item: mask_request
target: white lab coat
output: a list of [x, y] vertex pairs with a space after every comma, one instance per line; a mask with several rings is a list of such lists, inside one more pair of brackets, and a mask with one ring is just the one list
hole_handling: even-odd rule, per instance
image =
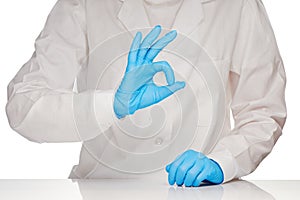
[[[134, 34], [140, 28], [151, 28], [141, 0], [59, 0], [51, 12], [44, 28], [35, 43], [36, 50], [31, 58], [21, 69], [9, 84], [6, 110], [10, 125], [16, 131], [29, 140], [41, 143], [46, 142], [83, 142], [79, 164], [73, 167], [70, 178], [123, 178], [150, 176], [155, 173], [143, 174], [135, 174], [133, 166], [127, 169], [126, 164], [131, 161], [127, 154], [119, 155], [117, 151], [107, 144], [107, 137], [122, 147], [127, 144], [138, 151], [151, 151], [168, 142], [178, 123], [175, 95], [162, 102], [160, 106], [165, 106], [165, 124], [159, 135], [155, 135], [144, 142], [137, 143], [124, 139], [117, 127], [123, 123], [127, 123], [126, 119], [119, 122], [112, 109], [114, 92], [124, 72], [126, 57], [115, 62], [101, 79], [96, 71], [102, 67], [101, 62], [106, 64], [112, 61], [110, 54], [118, 51], [118, 45], [129, 48], [132, 38], [124, 37], [121, 42], [105, 44], [109, 39], [122, 33]], [[216, 73], [220, 78], [224, 91], [219, 87], [205, 88], [205, 82], [214, 82], [208, 76], [199, 81], [199, 87], [194, 94], [197, 98], [184, 97], [190, 91], [186, 88], [177, 93], [182, 111], [180, 115], [181, 125], [187, 134], [191, 130], [195, 131], [197, 137], [189, 147], [202, 152], [219, 163], [224, 173], [225, 182], [251, 173], [271, 150], [282, 132], [286, 117], [284, 93], [286, 79], [283, 65], [267, 15], [261, 0], [185, 0], [177, 14], [172, 28], [177, 30], [180, 36], [184, 36], [203, 48], [216, 67]], [[179, 71], [186, 65], [166, 52], [162, 52], [161, 59], [169, 61], [176, 72], [177, 79], [184, 79], [189, 85], [189, 78]], [[133, 117], [139, 120], [148, 119], [151, 108], [138, 111]], [[190, 127], [195, 112], [200, 112], [195, 128]], [[191, 57], [203, 64], [206, 57], [199, 54]], [[230, 108], [235, 122], [234, 128], [230, 127]], [[174, 159], [176, 154], [170, 154], [163, 165]], [[137, 163], [147, 163], [146, 156], [137, 159]], [[123, 171], [133, 173], [123, 173], [115, 166], [124, 167]], [[173, 148], [168, 151], [179, 153], [184, 149], [177, 152]], [[214, 103], [210, 95], [216, 95]], [[101, 49], [97, 52], [99, 44], [103, 44]], [[85, 58], [94, 51], [89, 60]], [[191, 54], [195, 51], [183, 51]], [[196, 81], [191, 80], [195, 86]], [[96, 60], [101, 57], [102, 61]], [[198, 105], [197, 110], [194, 105]]]

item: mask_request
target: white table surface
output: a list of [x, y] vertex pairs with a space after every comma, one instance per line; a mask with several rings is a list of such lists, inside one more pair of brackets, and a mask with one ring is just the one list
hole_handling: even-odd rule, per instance
[[112, 200], [116, 199], [127, 200], [179, 200], [183, 199], [188, 200], [210, 199], [215, 200], [236, 200], [280, 199], [290, 200], [293, 199], [300, 199], [300, 181], [235, 181], [221, 185], [209, 186], [205, 186], [194, 188], [190, 188], [170, 186], [166, 183], [157, 181], [127, 180], [110, 180], [105, 180], [0, 180], [0, 199], [3, 200], [51, 200], [92, 200], [107, 199]]

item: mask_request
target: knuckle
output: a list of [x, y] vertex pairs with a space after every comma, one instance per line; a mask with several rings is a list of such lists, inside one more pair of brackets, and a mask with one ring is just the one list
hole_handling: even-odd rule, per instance
[[196, 152], [195, 151], [190, 149], [191, 150], [187, 150], [186, 153], [188, 155], [192, 155]]
[[174, 170], [179, 169], [180, 165], [179, 167], [179, 163], [174, 163], [171, 168]]
[[170, 70], [171, 70], [171, 66], [170, 65], [166, 60], [163, 66], [165, 68], [163, 69]]
[[182, 166], [179, 166], [178, 171], [180, 173], [185, 173], [186, 171], [186, 167]]
[[189, 172], [188, 170], [186, 177], [191, 178], [191, 177], [195, 177], [196, 175], [195, 171], [194, 170], [190, 170]]

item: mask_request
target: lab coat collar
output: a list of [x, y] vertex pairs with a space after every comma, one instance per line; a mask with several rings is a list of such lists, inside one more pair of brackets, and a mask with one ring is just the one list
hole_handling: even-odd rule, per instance
[[[188, 0], [183, 2], [182, 6], [176, 16], [172, 29], [176, 30], [180, 33], [185, 35], [189, 35], [204, 19], [203, 4], [215, 0]], [[119, 0], [123, 2], [117, 17], [126, 28], [127, 30], [131, 30], [145, 28], [150, 28], [151, 26], [145, 10], [143, 4], [143, 0]]]

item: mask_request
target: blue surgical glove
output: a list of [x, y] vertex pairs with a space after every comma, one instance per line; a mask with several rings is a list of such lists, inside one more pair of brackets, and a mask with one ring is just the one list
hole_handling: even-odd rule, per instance
[[[118, 118], [122, 118], [127, 115], [132, 114], [137, 110], [150, 106], [159, 102], [181, 89], [185, 87], [185, 82], [175, 82], [174, 72], [169, 64], [165, 61], [153, 62], [155, 58], [163, 48], [176, 38], [176, 31], [172, 31], [168, 33], [160, 39], [156, 41], [161, 31], [161, 26], [155, 26], [142, 42], [142, 36], [140, 32], [137, 33], [132, 43], [128, 58], [126, 70], [121, 83], [115, 94], [114, 103], [114, 112]], [[168, 84], [164, 86], [158, 86], [154, 83], [153, 78], [157, 72], [164, 72]]]
[[170, 164], [166, 166], [166, 170], [168, 173], [168, 180], [170, 185], [176, 184], [181, 187], [183, 184], [188, 187], [192, 186], [196, 187], [200, 186], [201, 182], [206, 181], [214, 184], [218, 184], [222, 183], [224, 178], [222, 170], [218, 164], [214, 161], [208, 158], [203, 154], [199, 152], [192, 150], [188, 150], [179, 156]]

